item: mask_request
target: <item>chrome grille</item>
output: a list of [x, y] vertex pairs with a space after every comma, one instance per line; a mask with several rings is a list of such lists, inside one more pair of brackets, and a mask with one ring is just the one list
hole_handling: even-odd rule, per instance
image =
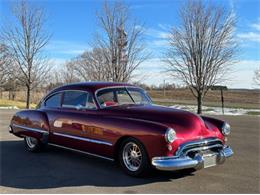
[[205, 151], [209, 150], [216, 151], [223, 148], [223, 144], [222, 141], [216, 138], [206, 138], [208, 139], [197, 140], [189, 142], [184, 143], [180, 145], [180, 146], [176, 152], [175, 156], [185, 156], [193, 152], [193, 153]]

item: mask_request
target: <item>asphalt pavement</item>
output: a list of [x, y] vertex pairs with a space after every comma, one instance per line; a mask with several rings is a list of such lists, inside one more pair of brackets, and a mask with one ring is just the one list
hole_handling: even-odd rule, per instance
[[222, 165], [194, 172], [189, 171], [167, 172], [156, 171], [148, 177], [144, 178], [135, 178], [124, 174], [118, 165], [112, 162], [57, 148], [51, 147], [40, 153], [30, 153], [25, 150], [23, 140], [8, 133], [8, 126], [14, 110], [0, 110], [0, 161], [1, 165], [0, 174], [0, 193], [260, 193], [260, 117], [254, 116], [214, 116], [226, 120], [231, 124], [232, 132], [228, 140], [228, 144], [234, 149], [234, 156], [229, 159]]

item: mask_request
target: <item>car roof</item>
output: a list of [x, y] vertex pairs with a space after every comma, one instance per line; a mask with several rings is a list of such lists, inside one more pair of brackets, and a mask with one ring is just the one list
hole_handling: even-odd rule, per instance
[[77, 83], [73, 83], [61, 86], [62, 87], [58, 87], [51, 91], [49, 94], [60, 91], [67, 90], [81, 90], [85, 91], [89, 90], [93, 92], [94, 92], [99, 89], [108, 87], [112, 87], [129, 86], [134, 86], [134, 85], [126, 83], [108, 82], [81, 82]]

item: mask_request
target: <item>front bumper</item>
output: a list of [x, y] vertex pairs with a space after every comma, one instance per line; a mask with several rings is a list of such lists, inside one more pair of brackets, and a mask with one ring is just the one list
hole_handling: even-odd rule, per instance
[[9, 133], [13, 133], [13, 130], [10, 124], [8, 131], [9, 129]]
[[[197, 153], [193, 158], [187, 156], [159, 157], [154, 157], [152, 160], [152, 164], [155, 168], [159, 170], [170, 171], [193, 168], [197, 170], [204, 168], [209, 167], [206, 163], [204, 154]], [[232, 148], [228, 146], [224, 146], [222, 149], [217, 152], [209, 154], [215, 156], [216, 161], [214, 165], [223, 164], [226, 159], [227, 158], [232, 156], [233, 154]]]

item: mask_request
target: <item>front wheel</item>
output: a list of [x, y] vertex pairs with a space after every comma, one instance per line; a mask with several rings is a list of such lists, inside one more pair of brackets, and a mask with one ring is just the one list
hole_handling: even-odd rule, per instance
[[144, 147], [138, 140], [131, 138], [129, 138], [124, 141], [121, 145], [120, 151], [119, 154], [119, 159], [121, 167], [123, 168], [126, 173], [132, 176], [142, 176], [148, 173], [150, 166], [146, 152]]
[[43, 147], [43, 145], [40, 141], [35, 138], [27, 136], [24, 139], [25, 146], [28, 151], [32, 152], [36, 152], [40, 151]]

